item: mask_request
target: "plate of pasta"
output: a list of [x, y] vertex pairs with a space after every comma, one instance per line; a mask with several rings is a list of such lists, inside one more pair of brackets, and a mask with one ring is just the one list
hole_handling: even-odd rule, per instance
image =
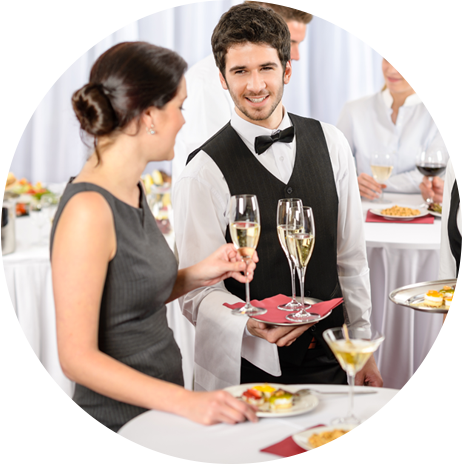
[[386, 219], [395, 220], [411, 220], [425, 216], [430, 213], [426, 208], [413, 206], [405, 206], [395, 205], [390, 207], [379, 209], [370, 209], [371, 213], [382, 217]]

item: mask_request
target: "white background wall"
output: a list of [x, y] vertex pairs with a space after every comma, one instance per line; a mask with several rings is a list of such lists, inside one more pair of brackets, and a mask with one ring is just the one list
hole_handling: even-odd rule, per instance
[[[240, 0], [0, 0], [0, 120], [7, 128], [0, 135], [0, 169], [14, 172], [17, 177], [26, 177], [32, 181], [61, 182], [78, 172], [86, 158], [87, 150], [80, 141], [78, 128], [70, 103], [71, 94], [86, 82], [92, 63], [105, 50], [116, 43], [127, 40], [144, 40], [176, 50], [192, 65], [210, 53], [210, 36], [221, 14]], [[381, 72], [382, 39], [392, 24], [405, 19], [418, 19], [427, 23], [436, 33], [436, 95], [451, 100], [463, 93], [463, 0], [310, 0], [315, 16], [308, 29], [307, 40], [301, 45], [301, 60], [295, 64], [291, 84], [286, 88], [285, 104], [290, 111], [334, 124], [345, 101], [378, 91], [383, 83]]]

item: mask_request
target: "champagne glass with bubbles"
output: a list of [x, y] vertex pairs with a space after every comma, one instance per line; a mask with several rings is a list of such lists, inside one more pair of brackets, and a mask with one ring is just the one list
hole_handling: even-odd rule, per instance
[[279, 199], [277, 207], [277, 232], [280, 243], [288, 261], [290, 267], [292, 282], [292, 300], [287, 304], [278, 306], [278, 309], [288, 311], [293, 311], [298, 309], [300, 305], [296, 298], [295, 274], [296, 270], [295, 266], [288, 251], [286, 236], [287, 235], [286, 226], [287, 215], [291, 207], [302, 209], [303, 205], [301, 199], [288, 198], [290, 199]]
[[370, 357], [377, 349], [384, 339], [384, 335], [378, 332], [369, 333], [371, 331], [361, 328], [349, 328], [345, 325], [341, 327], [329, 329], [323, 332], [323, 337], [347, 375], [349, 387], [349, 408], [348, 413], [345, 417], [337, 418], [332, 421], [333, 424], [359, 424], [361, 421], [354, 415], [353, 410], [355, 375], [363, 368]]
[[[257, 198], [255, 195], [235, 195], [231, 197], [229, 219], [229, 226], [231, 238], [235, 247], [243, 258], [246, 264], [246, 277], [247, 275], [247, 269], [258, 243], [260, 234], [260, 216]], [[253, 307], [250, 303], [250, 297], [249, 282], [246, 278], [245, 288], [246, 288], [246, 305], [240, 309], [232, 310], [232, 314], [239, 315], [257, 316], [266, 313], [266, 309]]]
[[311, 305], [305, 303], [304, 293], [305, 277], [306, 269], [312, 255], [315, 242], [315, 228], [312, 208], [304, 206], [302, 209], [295, 207], [289, 208], [286, 224], [287, 240], [288, 251], [297, 270], [300, 282], [301, 298], [300, 309], [297, 313], [289, 314], [286, 319], [292, 322], [315, 322], [321, 317], [317, 314], [307, 312]]

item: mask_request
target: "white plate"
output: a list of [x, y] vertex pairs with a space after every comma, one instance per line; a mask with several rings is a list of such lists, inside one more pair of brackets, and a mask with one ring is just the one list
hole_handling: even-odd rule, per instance
[[[437, 427], [431, 427], [430, 425], [422, 424], [421, 419], [422, 415], [426, 412], [426, 401], [418, 401], [417, 403], [413, 403], [406, 406], [400, 412], [405, 421], [414, 426], [420, 428], [418, 429], [426, 430], [430, 432], [435, 432]], [[446, 398], [448, 406], [457, 406], [463, 411], [463, 399], [459, 398]]]
[[[295, 401], [295, 403], [291, 409], [283, 410], [274, 412], [260, 411], [256, 413], [257, 417], [270, 418], [294, 416], [306, 413], [316, 408], [319, 403], [318, 399], [315, 395], [309, 394], [303, 396]], [[239, 385], [225, 388], [224, 390], [230, 392], [234, 397], [240, 398], [243, 392], [257, 385], [264, 384], [256, 382], [257, 383], [252, 383]], [[296, 391], [300, 388], [299, 386], [278, 384], [269, 383], [269, 385], [277, 389], [281, 388], [291, 393]]]
[[[360, 426], [361, 425], [332, 425], [328, 427], [318, 427], [300, 432], [293, 435], [294, 442], [302, 448], [313, 453], [332, 458], [346, 458], [350, 456], [359, 456], [362, 454], [374, 453], [374, 452], [384, 448], [390, 444], [389, 440], [373, 431]], [[371, 441], [371, 447], [360, 451], [350, 451], [346, 453], [341, 453], [333, 451], [322, 451], [312, 446], [309, 442], [309, 438], [316, 433], [328, 432], [332, 430], [350, 430], [354, 432], [363, 434]]]
[[[255, 320], [259, 322], [263, 322], [269, 325], [280, 326], [298, 326], [303, 325], [310, 324], [314, 322], [318, 323], [320, 321], [328, 317], [332, 313], [331, 309], [326, 315], [319, 318], [314, 321], [308, 322], [293, 322], [289, 321], [280, 323], [281, 322], [270, 322], [264, 321], [258, 318], [258, 316], [255, 317], [251, 316], [250, 318]], [[322, 300], [314, 298], [306, 297], [304, 299], [305, 303], [312, 304], [312, 305], [321, 302]], [[293, 313], [289, 311], [280, 310], [282, 313], [291, 314]], [[297, 297], [298, 302], [301, 297]], [[310, 313], [310, 308], [306, 311]]]
[[413, 216], [396, 216], [386, 215], [380, 212], [383, 210], [391, 208], [393, 206], [388, 206], [377, 209], [370, 209], [371, 212], [376, 215], [390, 220], [403, 220], [407, 221], [426, 216], [430, 212], [425, 208], [407, 205], [396, 205], [400, 207], [405, 207], [419, 210], [421, 214]]
[[428, 210], [428, 213], [436, 217], [440, 218], [442, 217], [442, 213], [440, 213]]

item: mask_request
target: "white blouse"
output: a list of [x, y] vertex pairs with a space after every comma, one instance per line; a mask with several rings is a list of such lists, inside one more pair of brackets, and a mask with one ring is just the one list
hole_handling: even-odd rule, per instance
[[345, 135], [351, 147], [357, 166], [357, 174], [365, 173], [371, 176], [370, 159], [373, 153], [384, 152], [392, 153], [394, 169], [391, 176], [386, 183], [387, 187], [384, 191], [402, 193], [420, 193], [419, 185], [422, 181], [423, 175], [415, 168], [416, 156], [420, 151], [435, 148], [441, 148], [445, 150], [444, 142], [431, 116], [417, 94], [410, 95], [399, 109], [395, 125], [391, 119], [393, 99], [388, 89], [384, 91], [347, 103], [342, 110], [337, 126]]
[[[440, 252], [440, 263], [438, 277], [440, 279], [451, 279], [456, 278], [456, 262], [450, 249], [448, 233], [448, 218], [450, 206], [451, 194], [455, 180], [455, 173], [451, 162], [449, 161], [447, 167], [444, 187], [444, 191], [442, 207], [441, 243]], [[457, 214], [457, 226], [460, 233], [462, 232], [462, 223], [461, 208], [459, 208]]]

